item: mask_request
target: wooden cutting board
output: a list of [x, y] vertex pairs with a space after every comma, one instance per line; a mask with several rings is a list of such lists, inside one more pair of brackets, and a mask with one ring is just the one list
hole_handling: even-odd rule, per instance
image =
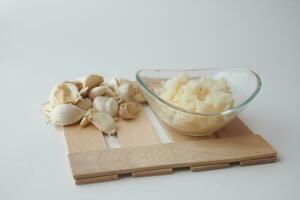
[[119, 125], [118, 140], [121, 148], [109, 148], [102, 133], [92, 125], [84, 128], [81, 128], [76, 125], [64, 128], [64, 133], [67, 145], [69, 160], [73, 177], [76, 184], [84, 184], [118, 179], [120, 175], [129, 174], [135, 177], [168, 174], [172, 173], [176, 168], [189, 168], [193, 172], [198, 171], [223, 168], [236, 164], [243, 166], [256, 164], [267, 163], [276, 161], [276, 152], [269, 143], [259, 135], [255, 135], [241, 120], [237, 118], [224, 128], [213, 135], [201, 137], [194, 137], [183, 135], [175, 131], [162, 122], [160, 122], [171, 142], [169, 143], [161, 143], [146, 113], [143, 109], [139, 114], [137, 119], [128, 121], [119, 121]]

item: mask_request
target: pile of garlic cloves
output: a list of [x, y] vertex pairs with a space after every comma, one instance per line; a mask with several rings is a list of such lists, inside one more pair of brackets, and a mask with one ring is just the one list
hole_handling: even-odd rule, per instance
[[137, 84], [135, 82], [124, 79], [113, 78], [106, 83], [103, 77], [95, 74], [91, 74], [75, 81], [66, 81], [55, 86], [50, 93], [48, 101], [42, 105], [42, 113], [48, 118], [50, 122], [60, 126], [67, 126], [79, 123], [80, 127], [84, 127], [90, 124], [92, 124], [104, 133], [109, 134], [116, 134], [118, 129], [116, 121], [120, 118], [122, 119], [129, 120], [136, 118], [138, 113], [141, 108], [140, 104], [145, 102], [144, 96]]

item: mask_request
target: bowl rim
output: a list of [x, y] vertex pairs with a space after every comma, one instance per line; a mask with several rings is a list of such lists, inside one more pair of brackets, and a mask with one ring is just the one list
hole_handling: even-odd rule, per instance
[[[153, 97], [158, 100], [162, 103], [172, 108], [192, 115], [203, 116], [214, 116], [212, 117], [226, 115], [230, 113], [235, 112], [240, 110], [251, 102], [256, 96], [260, 90], [262, 85], [262, 83], [261, 79], [257, 73], [252, 70], [247, 68], [237, 67], [228, 67], [224, 68], [210, 68], [188, 69], [182, 69], [184, 70], [176, 69], [159, 69], [147, 68], [141, 69], [136, 72], [136, 79], [139, 84]], [[172, 104], [168, 102], [161, 98], [151, 90], [149, 88], [142, 79], [140, 75], [142, 72], [149, 71], [154, 71], [158, 72], [163, 71], [182, 72], [193, 71], [216, 71], [214, 70], [231, 71], [240, 71], [249, 73], [253, 75], [256, 79], [256, 87], [254, 91], [248, 98], [238, 105], [228, 110], [222, 112], [206, 113], [196, 112], [190, 111]]]

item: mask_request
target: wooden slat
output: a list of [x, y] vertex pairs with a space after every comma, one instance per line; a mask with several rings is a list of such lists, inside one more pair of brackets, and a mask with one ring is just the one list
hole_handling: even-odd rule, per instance
[[274, 162], [278, 159], [275, 157], [271, 157], [269, 158], [257, 159], [251, 160], [241, 161], [239, 164], [242, 166], [254, 165], [259, 164], [264, 164]]
[[216, 131], [216, 135], [220, 138], [228, 137], [241, 136], [251, 135], [254, 134], [239, 118], [235, 118], [227, 125], [222, 129], [217, 132]]
[[249, 135], [251, 136], [231, 137], [216, 139], [184, 142], [154, 145], [150, 145], [141, 147], [114, 149], [90, 152], [69, 154], [69, 158], [73, 175], [75, 179], [107, 175], [132, 173], [136, 171], [172, 168], [187, 167], [198, 165], [206, 165], [239, 162], [250, 160], [274, 157], [276, 156], [276, 152], [261, 136], [255, 135]]
[[215, 134], [203, 136], [191, 136], [185, 135], [176, 130], [175, 130], [168, 125], [164, 122], [161, 120], [159, 120], [162, 127], [167, 134], [169, 138], [172, 142], [180, 142], [191, 141], [204, 140], [216, 138], [216, 136]]
[[68, 152], [69, 154], [74, 153], [93, 151], [97, 151], [101, 150], [106, 149], [106, 144], [103, 136], [101, 131], [100, 131], [92, 125], [86, 126], [88, 127], [81, 128], [77, 125], [73, 125], [73, 126], [64, 127], [64, 131], [65, 139], [67, 144]]
[[159, 139], [156, 134], [149, 119], [148, 118], [143, 108], [139, 113], [136, 119], [130, 120], [121, 120], [118, 124], [119, 129], [118, 130], [118, 136], [121, 147], [127, 147], [138, 146], [149, 145], [158, 144], [160, 143]]
[[117, 175], [109, 175], [107, 176], [95, 177], [91, 178], [79, 179], [75, 180], [75, 183], [78, 185], [93, 183], [102, 182], [115, 180], [119, 179], [119, 176]]
[[173, 169], [172, 168], [168, 168], [166, 169], [162, 169], [152, 170], [137, 172], [133, 172], [132, 175], [134, 177], [142, 177], [147, 176], [162, 175], [169, 174], [173, 173]]
[[194, 172], [202, 171], [206, 170], [210, 170], [217, 169], [226, 168], [230, 166], [230, 164], [228, 163], [224, 163], [222, 164], [218, 164], [208, 165], [198, 166], [194, 166], [190, 167], [191, 171]]

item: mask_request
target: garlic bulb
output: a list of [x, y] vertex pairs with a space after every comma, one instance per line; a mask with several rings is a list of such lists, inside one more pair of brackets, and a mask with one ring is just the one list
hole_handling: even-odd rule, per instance
[[55, 86], [52, 90], [49, 97], [49, 102], [53, 105], [65, 104], [69, 103], [76, 104], [77, 102], [81, 97], [79, 92], [77, 86], [71, 83], [66, 82]]
[[118, 113], [118, 105], [117, 101], [113, 98], [104, 96], [99, 96], [95, 98], [93, 102], [93, 107], [95, 110], [104, 112], [108, 114], [113, 117]]
[[138, 103], [134, 102], [125, 102], [127, 103], [123, 103], [120, 105], [119, 112], [119, 116], [123, 119], [132, 119], [136, 118], [138, 113], [140, 109], [140, 105]]
[[85, 88], [91, 89], [102, 84], [104, 80], [103, 77], [95, 74], [91, 74], [91, 75], [86, 76], [78, 80], [82, 83], [84, 89]]
[[81, 109], [74, 105], [70, 104], [59, 104], [61, 105], [57, 105], [51, 110], [50, 114], [50, 118], [51, 122], [56, 124], [58, 125], [65, 126], [70, 125], [76, 123], [84, 116], [85, 112], [85, 111]]
[[116, 134], [117, 132], [117, 125], [114, 120], [111, 116], [104, 112], [94, 111], [93, 113], [92, 111], [91, 123], [99, 129], [104, 133], [111, 135], [112, 134]]
[[97, 97], [98, 96], [103, 96], [105, 94], [107, 87], [108, 86], [99, 86], [92, 88], [89, 93], [88, 96], [90, 99], [93, 99]]
[[77, 104], [75, 105], [83, 110], [90, 110], [88, 109], [92, 108], [92, 100], [88, 98], [83, 98], [85, 99], [81, 99], [76, 103]]

